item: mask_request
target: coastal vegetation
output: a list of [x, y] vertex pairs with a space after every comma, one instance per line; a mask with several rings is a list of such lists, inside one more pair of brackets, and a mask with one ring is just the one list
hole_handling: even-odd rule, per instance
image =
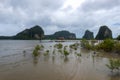
[[[90, 43], [90, 41], [83, 39], [81, 42], [81, 46], [86, 49], [91, 50], [100, 51], [111, 52], [120, 53], [120, 42], [112, 39], [106, 39], [98, 43], [97, 45]], [[92, 41], [91, 40], [91, 42], [92, 42]]]
[[118, 59], [109, 59], [109, 63], [105, 65], [113, 72], [115, 70], [119, 71], [120, 69], [120, 60]]

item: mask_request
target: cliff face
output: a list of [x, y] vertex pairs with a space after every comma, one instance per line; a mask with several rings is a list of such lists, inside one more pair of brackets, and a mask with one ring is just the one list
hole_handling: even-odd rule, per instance
[[57, 32], [56, 32], [52, 35], [46, 35], [45, 38], [48, 39], [76, 39], [76, 35], [73, 33], [68, 32], [70, 31], [59, 31]]
[[112, 38], [112, 31], [106, 26], [101, 26], [98, 33], [96, 37], [97, 40], [103, 40], [107, 38]]
[[14, 39], [23, 39], [21, 40], [28, 39], [39, 39], [43, 38], [44, 34], [44, 32], [42, 28], [39, 26], [37, 25], [29, 29], [27, 29], [19, 33], [15, 36], [14, 35]]
[[89, 31], [90, 30], [86, 30], [84, 35], [83, 38], [84, 39], [91, 40], [89, 39], [94, 39], [93, 32]]

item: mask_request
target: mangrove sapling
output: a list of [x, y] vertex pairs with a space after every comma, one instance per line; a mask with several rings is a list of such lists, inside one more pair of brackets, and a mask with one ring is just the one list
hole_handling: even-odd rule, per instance
[[40, 50], [40, 46], [38, 44], [34, 49], [32, 54], [33, 54], [34, 57], [37, 57], [39, 54], [38, 50], [39, 51]]
[[76, 43], [69, 46], [71, 49], [78, 50], [76, 49], [80, 46], [78, 45], [80, 44]]
[[59, 44], [55, 44], [54, 47], [56, 47], [58, 49], [62, 49], [63, 46], [60, 42]]
[[44, 52], [44, 56], [50, 55], [49, 54], [49, 50], [46, 50], [45, 54]]
[[93, 46], [89, 44], [90, 43], [86, 40], [84, 38], [81, 42], [81, 47], [82, 47], [89, 50], [94, 48], [93, 47]]
[[64, 55], [66, 58], [69, 54], [69, 53], [65, 48], [64, 50]]
[[37, 49], [34, 49], [33, 52], [34, 57], [37, 57], [39, 54]]
[[41, 48], [42, 47], [38, 45], [34, 48], [37, 50], [40, 50]]
[[106, 65], [113, 73], [113, 70], [118, 70], [119, 72], [120, 66], [120, 60], [118, 59], [109, 59], [109, 64], [106, 64]]

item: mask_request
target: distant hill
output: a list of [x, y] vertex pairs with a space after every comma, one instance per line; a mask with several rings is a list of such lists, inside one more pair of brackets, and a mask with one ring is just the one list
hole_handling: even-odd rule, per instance
[[84, 35], [83, 38], [84, 39], [91, 40], [89, 39], [94, 39], [93, 32], [89, 31], [90, 30], [86, 30]]
[[60, 31], [53, 33], [55, 34], [49, 35], [45, 35], [45, 39], [76, 39], [76, 35], [73, 33], [68, 32], [70, 31], [62, 30], [64, 31]]
[[0, 40], [2, 40], [6, 39], [7, 40], [8, 39], [15, 40], [13, 39], [18, 40], [27, 40], [38, 39], [42, 39], [44, 36], [44, 32], [42, 28], [40, 26], [36, 25], [36, 26], [31, 27], [33, 28], [27, 29], [26, 29], [19, 33], [14, 36], [0, 36]]
[[40, 26], [36, 25], [36, 26], [31, 27], [33, 28], [27, 29], [26, 29], [20, 32], [14, 36], [0, 36], [0, 39], [7, 39], [20, 40], [29, 40], [40, 39], [44, 38], [42, 39], [76, 39], [76, 35], [73, 33], [68, 32], [70, 31], [64, 31], [66, 30], [55, 32], [54, 34], [50, 35], [44, 35], [44, 31]]
[[0, 40], [2, 40], [13, 39], [13, 36], [0, 36]]
[[96, 37], [97, 40], [103, 40], [107, 38], [112, 38], [112, 31], [106, 26], [101, 26], [98, 33]]
[[13, 39], [20, 39], [24, 40], [35, 39], [39, 39], [43, 38], [44, 34], [44, 32], [42, 28], [39, 26], [37, 25], [29, 29], [26, 29], [23, 31], [14, 36]]
[[[26, 29], [20, 32], [14, 36], [0, 36], [0, 40], [6, 39], [10, 39], [15, 40], [13, 39], [18, 40], [28, 40], [43, 39], [76, 39], [76, 35], [75, 34], [65, 30], [55, 32], [54, 34], [50, 35], [44, 35], [44, 30], [38, 25], [34, 26], [32, 28], [28, 29]], [[96, 37], [95, 38], [95, 39], [100, 40], [102, 40], [108, 38], [112, 38], [112, 31], [106, 26], [101, 26]], [[88, 30], [86, 30], [84, 36], [82, 37], [89, 40], [94, 38], [93, 34], [94, 33]], [[119, 36], [117, 39], [120, 40]]]

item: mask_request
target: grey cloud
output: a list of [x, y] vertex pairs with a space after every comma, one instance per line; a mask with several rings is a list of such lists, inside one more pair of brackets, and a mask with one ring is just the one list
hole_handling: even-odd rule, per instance
[[[72, 6], [68, 5], [67, 7], [63, 8], [62, 8], [65, 2], [64, 0], [0, 0], [0, 27], [3, 27], [3, 28], [4, 29], [0, 29], [0, 35], [14, 35], [18, 32], [21, 31], [26, 28], [29, 28], [35, 25], [39, 25], [44, 29], [46, 34], [52, 34], [56, 31], [61, 30], [68, 30], [77, 34], [77, 37], [82, 37], [86, 29], [90, 29], [92, 31], [96, 34], [99, 28], [99, 26], [104, 25], [108, 25], [113, 31], [115, 37], [118, 33], [115, 32], [119, 30], [119, 26], [117, 25], [112, 25], [120, 22], [120, 8], [119, 3], [120, 5], [120, 0], [84, 0], [84, 2], [80, 5], [78, 9], [74, 10], [73, 10]], [[6, 34], [5, 32], [9, 30], [10, 31]], [[4, 27], [2, 26], [6, 26]], [[8, 30], [6, 30], [7, 28]]]
[[10, 6], [11, 5], [14, 7], [20, 7], [25, 9], [28, 8], [32, 10], [43, 10], [47, 9], [52, 10], [58, 9], [58, 8], [62, 6], [60, 5], [62, 5], [64, 0], [18, 0], [20, 1], [15, 0], [11, 0], [10, 2]]
[[82, 5], [82, 10], [87, 11], [95, 11], [102, 10], [106, 10], [114, 8], [118, 6], [120, 6], [120, 0], [88, 0], [84, 1], [84, 3]]

